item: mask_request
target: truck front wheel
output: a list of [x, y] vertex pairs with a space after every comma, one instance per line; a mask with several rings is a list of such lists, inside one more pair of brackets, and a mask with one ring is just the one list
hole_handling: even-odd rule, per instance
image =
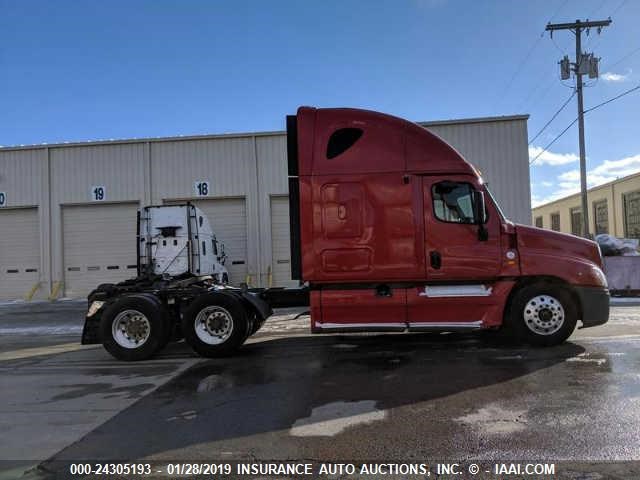
[[240, 347], [247, 337], [247, 331], [250, 325], [244, 308], [240, 302], [229, 296], [221, 294], [208, 293], [200, 296], [194, 300], [184, 313], [182, 323], [182, 331], [186, 341], [199, 355], [207, 357], [218, 357], [231, 355]]
[[100, 329], [104, 348], [117, 359], [128, 361], [136, 361], [148, 359], [162, 347], [167, 335], [168, 323], [161, 304], [155, 299], [144, 295], [131, 295], [120, 298], [106, 309], [101, 320]]
[[522, 288], [516, 292], [510, 304], [507, 316], [507, 327], [511, 332], [516, 340], [522, 341], [538, 346], [550, 346], [557, 345], [565, 341], [574, 331], [577, 321], [577, 310], [576, 305], [569, 291], [561, 286], [552, 284], [537, 283]]

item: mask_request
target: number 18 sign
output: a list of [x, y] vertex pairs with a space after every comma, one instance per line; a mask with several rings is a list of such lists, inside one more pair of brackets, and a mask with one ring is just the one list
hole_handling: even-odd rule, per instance
[[203, 180], [199, 180], [194, 182], [194, 192], [195, 196], [201, 197], [204, 196], [209, 196], [210, 192], [210, 186], [209, 181]]

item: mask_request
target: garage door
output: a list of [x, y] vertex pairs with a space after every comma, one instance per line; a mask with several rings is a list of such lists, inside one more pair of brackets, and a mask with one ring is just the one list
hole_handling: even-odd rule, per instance
[[40, 244], [38, 214], [37, 208], [0, 210], [0, 299], [4, 300], [21, 298], [25, 296], [39, 280], [40, 254]]
[[[247, 271], [247, 231], [245, 198], [234, 198], [232, 199], [216, 199], [191, 201], [192, 203], [202, 210], [208, 217], [218, 241], [224, 244], [227, 260], [225, 265], [229, 272], [231, 284], [237, 284], [246, 281]], [[185, 203], [177, 201], [165, 201], [166, 204]], [[255, 282], [255, 278], [251, 280]]]
[[65, 287], [65, 296], [70, 297], [83, 297], [100, 283], [115, 283], [136, 276], [136, 239], [137, 203], [90, 205], [82, 206], [64, 206], [62, 210], [63, 222], [63, 244]]
[[271, 197], [271, 228], [272, 250], [272, 280], [273, 286], [297, 286], [298, 282], [291, 279], [290, 229], [289, 218], [289, 204], [288, 197]]

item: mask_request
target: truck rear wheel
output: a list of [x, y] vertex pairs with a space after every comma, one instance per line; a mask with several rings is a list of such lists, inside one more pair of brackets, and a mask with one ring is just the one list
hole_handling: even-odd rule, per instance
[[516, 340], [523, 341], [538, 346], [550, 346], [557, 345], [565, 341], [574, 331], [577, 321], [577, 310], [576, 305], [569, 291], [561, 286], [552, 284], [538, 283], [521, 288], [516, 292], [510, 304], [507, 318], [508, 328]]
[[161, 304], [155, 298], [145, 295], [128, 295], [117, 300], [105, 310], [101, 320], [100, 329], [104, 348], [113, 356], [118, 359], [128, 361], [146, 360], [163, 347], [167, 337], [168, 323]]
[[182, 331], [186, 341], [199, 355], [207, 357], [218, 357], [231, 355], [240, 347], [247, 337], [249, 323], [245, 309], [240, 302], [227, 295], [212, 293], [208, 293], [200, 296], [191, 303], [184, 313], [182, 323]]

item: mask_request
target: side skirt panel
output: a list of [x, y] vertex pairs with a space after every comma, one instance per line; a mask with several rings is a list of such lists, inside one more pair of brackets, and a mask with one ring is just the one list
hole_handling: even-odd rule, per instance
[[313, 333], [322, 333], [342, 331], [442, 331], [471, 330], [496, 327], [501, 325], [506, 301], [516, 281], [510, 279], [480, 284], [421, 285], [405, 286], [373, 285], [340, 289], [333, 286], [329, 289], [325, 289], [321, 286], [312, 287], [311, 298], [311, 325]]

